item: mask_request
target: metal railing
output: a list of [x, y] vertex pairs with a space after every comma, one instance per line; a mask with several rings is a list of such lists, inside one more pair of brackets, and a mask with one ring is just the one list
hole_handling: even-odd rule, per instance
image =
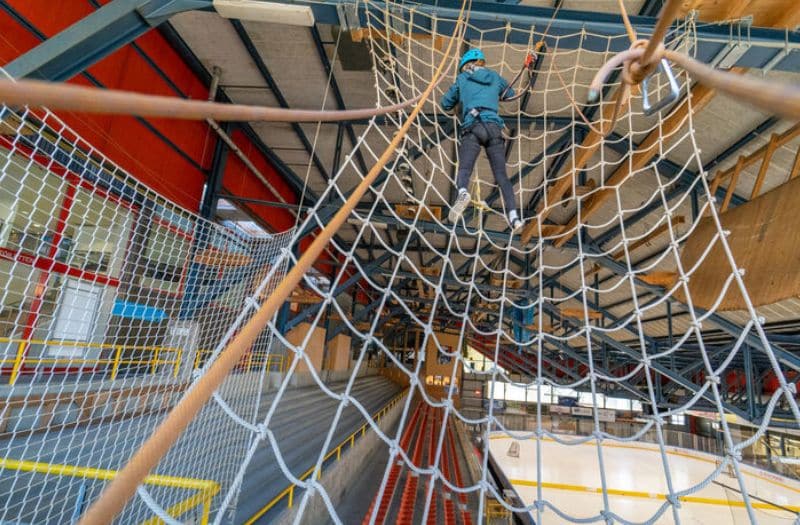
[[[790, 478], [800, 480], [800, 465], [779, 461], [780, 456], [774, 453], [762, 454], [757, 451], [761, 448], [772, 451], [772, 447], [767, 440], [768, 436], [764, 436], [742, 452], [742, 462]], [[662, 430], [665, 445], [703, 452], [721, 457], [725, 455], [725, 446], [720, 432], [713, 436], [706, 436], [678, 430], [666, 428]], [[566, 416], [542, 416], [542, 428], [554, 433], [578, 435], [591, 435], [594, 431], [594, 422], [590, 419], [585, 419]], [[536, 416], [527, 414], [499, 414], [494, 417], [508, 430], [523, 431], [536, 431]], [[600, 426], [602, 431], [617, 436], [630, 436], [641, 430], [643, 424], [635, 421], [625, 422], [601, 422]], [[658, 437], [654, 428], [642, 435], [639, 441], [658, 444]], [[742, 441], [751, 436], [743, 435], [738, 439]], [[795, 441], [800, 449], [800, 439]]]
[[[168, 515], [177, 518], [200, 506], [200, 525], [208, 525], [212, 499], [221, 488], [216, 481], [161, 475], [148, 475], [144, 480], [144, 484], [148, 485], [197, 491], [193, 494], [164, 510]], [[0, 470], [6, 470], [35, 473], [63, 477], [71, 477], [104, 481], [114, 479], [117, 474], [117, 470], [112, 470], [81, 466], [28, 461], [6, 458], [0, 458]], [[159, 518], [155, 517], [145, 521], [141, 525], [153, 525], [164, 522]]]
[[[293, 507], [294, 499], [294, 493], [297, 486], [294, 484], [289, 484], [288, 486], [254, 514], [246, 521], [244, 525], [251, 525], [272, 509], [282, 501], [287, 500], [287, 509]], [[355, 445], [356, 438], [364, 436], [369, 425], [365, 422], [361, 426], [328, 452], [324, 457], [322, 463], [323, 469], [327, 462], [335, 456], [335, 462], [340, 461], [345, 447], [352, 449]], [[382, 408], [373, 415], [372, 418], [378, 425], [381, 420], [409, 391], [406, 389], [392, 399]], [[313, 474], [319, 479], [321, 475], [321, 470], [315, 467], [311, 467], [298, 478], [302, 481], [306, 479]]]
[[[175, 347], [130, 345], [61, 340], [43, 340], [0, 337], [0, 342], [18, 346], [14, 359], [0, 359], [0, 367], [4, 368], [11, 364], [9, 384], [14, 385], [23, 372], [26, 365], [33, 366], [50, 365], [51, 367], [76, 368], [102, 369], [110, 374], [110, 379], [115, 381], [123, 367], [141, 367], [139, 371], [144, 370], [153, 375], [157, 374], [160, 366], [172, 367], [170, 375], [174, 378], [178, 376], [183, 361], [184, 349]], [[108, 357], [85, 358], [81, 357], [38, 357], [25, 355], [32, 345], [70, 347], [78, 349], [95, 349], [101, 352], [108, 351]], [[285, 355], [269, 354], [261, 355], [250, 351], [240, 363], [239, 370], [247, 372], [260, 369], [264, 366], [271, 371], [283, 372], [286, 362]], [[203, 357], [212, 355], [213, 350], [197, 349], [194, 356], [193, 369], [197, 369], [205, 363]]]

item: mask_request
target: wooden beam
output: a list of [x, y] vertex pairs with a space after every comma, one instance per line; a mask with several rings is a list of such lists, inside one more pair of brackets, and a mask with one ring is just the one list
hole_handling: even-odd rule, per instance
[[376, 28], [364, 28], [360, 29], [354, 29], [350, 31], [350, 35], [353, 42], [361, 42], [365, 39], [371, 39], [388, 40], [398, 46], [403, 46], [405, 42], [406, 37], [410, 36], [411, 40], [418, 41], [429, 41], [433, 40], [433, 46], [438, 51], [442, 51], [445, 41], [445, 37], [440, 35], [435, 36], [427, 33], [411, 33], [410, 35], [406, 33], [400, 33], [394, 30], [388, 31], [382, 31]]
[[677, 272], [659, 271], [655, 271], [647, 274], [640, 275], [639, 279], [648, 284], [656, 286], [660, 286], [666, 288], [671, 288], [677, 281], [678, 276]]
[[[628, 247], [628, 253], [629, 253], [647, 244], [670, 229], [670, 224], [666, 222], [659, 226], [643, 237], [632, 243]], [[600, 265], [594, 264], [592, 268], [586, 271], [585, 276], [590, 276], [600, 271], [601, 267]], [[616, 260], [621, 260], [625, 255], [625, 249], [623, 248], [611, 255]], [[672, 225], [682, 224], [685, 223], [685, 216], [677, 216], [672, 219]]]
[[252, 263], [252, 258], [246, 255], [226, 252], [213, 248], [209, 248], [196, 253], [194, 257], [194, 262], [208, 266], [227, 267], [241, 267]]
[[723, 212], [727, 210], [729, 206], [735, 191], [742, 168], [743, 161], [743, 157], [740, 156], [735, 167], [733, 174], [731, 177], [723, 202], [720, 208], [720, 212]]
[[[517, 289], [522, 287], [522, 279], [508, 278], [505, 283], [506, 289]], [[490, 285], [497, 287], [502, 287], [504, 282], [503, 277], [494, 277], [494, 276], [490, 278]]]
[[[440, 221], [442, 216], [441, 206], [429, 206], [425, 205], [419, 215], [419, 220], [423, 221], [434, 222], [433, 216]], [[414, 205], [396, 204], [395, 207], [396, 213], [401, 217], [405, 219], [412, 219], [416, 218], [418, 206]]]
[[[552, 334], [557, 330], [553, 325], [547, 324], [543, 324], [541, 331], [547, 333]], [[538, 323], [534, 322], [536, 323], [529, 324], [525, 326], [525, 329], [530, 331], [537, 332], [540, 330]]]
[[729, 5], [727, 13], [727, 18], [732, 19], [739, 18], [745, 14], [746, 10], [752, 2], [752, 0], [729, 0]]
[[[662, 142], [670, 139], [675, 132], [682, 126], [690, 111], [696, 112], [706, 106], [714, 97], [717, 91], [699, 84], [692, 88], [689, 97], [685, 98], [677, 109], [665, 119], [659, 128], [649, 133], [628, 161], [622, 163], [605, 182], [605, 187], [612, 187], [619, 186], [634, 172], [644, 168], [661, 150]], [[585, 223], [588, 218], [595, 213], [615, 191], [611, 189], [601, 189], [585, 199], [580, 211], [581, 220]], [[565, 227], [566, 234], [554, 242], [555, 247], [561, 247], [575, 234], [578, 218], [577, 213]], [[742, 73], [742, 69], [732, 68], [731, 72]]]
[[750, 201], [759, 195], [770, 164], [774, 153], [777, 146], [778, 134], [772, 133], [767, 149], [765, 152], [761, 165], [750, 196]]
[[[559, 309], [559, 311], [562, 317], [578, 319], [584, 319], [585, 317], [584, 310], [580, 308], [568, 308], [564, 307]], [[588, 318], [592, 320], [602, 319], [603, 315], [601, 312], [596, 311], [592, 310], [588, 310]]]
[[440, 268], [433, 266], [422, 266], [418, 268], [419, 272], [424, 275], [429, 276], [440, 276]]
[[[572, 188], [577, 172], [583, 169], [603, 143], [604, 138], [594, 130], [598, 127], [603, 127], [607, 121], [611, 120], [613, 116], [617, 98], [623, 94], [623, 90], [617, 90], [614, 100], [607, 103], [603, 109], [600, 123], [595, 125], [577, 150], [573, 164], [569, 166], [570, 171], [565, 173], [548, 187], [545, 198], [539, 204], [536, 211], [539, 216], [539, 222], [544, 222], [554, 208], [553, 204], [562, 199], [568, 190]], [[519, 234], [524, 247], [537, 232], [537, 221], [531, 221]]]
[[[596, 181], [593, 179], [589, 179], [584, 185], [576, 186], [574, 191], [575, 196], [582, 196], [587, 194], [596, 189], [597, 185]], [[569, 197], [573, 196], [573, 192], [570, 186], [564, 196], [565, 197]], [[569, 203], [566, 201], [561, 205], [565, 206]]]
[[[800, 123], [798, 123], [788, 129], [779, 135], [774, 147], [776, 149], [784, 146], [800, 135]], [[762, 146], [752, 153], [744, 157], [742, 169], [746, 169], [755, 164], [765, 156], [769, 147], [769, 143]], [[725, 170], [720, 170], [715, 177], [722, 177], [723, 179], [732, 175], [735, 168], [735, 166]]]
[[771, 10], [776, 17], [774, 21], [769, 26], [782, 28], [795, 29], [800, 23], [800, 4], [795, 0], [789, 0], [788, 6], [784, 9], [773, 9]]
[[753, 17], [753, 25], [761, 27], [773, 27], [793, 29], [800, 21], [800, 13], [798, 13], [796, 0], [685, 0], [681, 8], [682, 14], [687, 14], [692, 10], [697, 10], [699, 14], [699, 20], [706, 22], [723, 22], [749, 15]]
[[[536, 220], [531, 220], [524, 228], [521, 234], [521, 240], [523, 247], [534, 237], [538, 237], [539, 232], [537, 227], [538, 221]], [[549, 224], [544, 224], [542, 227], [542, 237], [551, 237], [559, 235], [563, 231], [564, 227], [563, 225]]]
[[291, 296], [287, 300], [288, 302], [298, 304], [317, 304], [322, 302], [322, 298], [318, 295], [310, 291], [303, 289], [298, 288], [293, 291]]
[[[605, 182], [605, 186], [618, 186], [633, 172], [643, 168], [655, 155], [659, 151], [658, 146], [661, 141], [669, 139], [671, 134], [679, 128], [689, 111], [688, 100], [684, 99], [681, 106], [665, 119], [660, 129], [654, 130], [648, 135], [634, 154], [630, 162], [625, 162]], [[713, 20], [726, 20], [740, 17], [749, 6], [750, 2], [739, 0], [721, 2], [712, 2], [708, 4], [709, 9], [715, 9]], [[703, 108], [712, 100], [716, 93], [713, 89], [697, 84], [691, 89], [689, 97], [692, 101], [691, 111], [695, 113]], [[613, 192], [609, 190], [601, 190], [587, 200], [581, 214], [584, 222], [594, 213]], [[554, 243], [555, 247], [561, 247], [574, 235], [577, 219], [577, 214], [565, 226], [565, 231], [569, 232]], [[696, 8], [691, 6], [696, 4], [704, 5], [703, 0], [691, 0], [683, 5], [690, 10]], [[748, 69], [734, 67], [728, 71], [737, 74], [744, 74]], [[791, 10], [799, 9], [796, 0], [791, 0]]]
[[800, 174], [800, 146], [799, 146], [796, 153], [792, 168], [789, 175], [788, 180], [791, 180], [797, 177], [798, 174]]

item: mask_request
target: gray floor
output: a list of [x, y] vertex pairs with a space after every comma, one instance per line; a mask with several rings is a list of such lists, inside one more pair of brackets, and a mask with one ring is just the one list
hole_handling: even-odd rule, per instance
[[[340, 520], [345, 524], [358, 524], [362, 522], [376, 493], [376, 488], [380, 486], [389, 456], [389, 448], [382, 443], [365, 458], [364, 467], [345, 494], [342, 500], [337, 507]], [[397, 422], [388, 431], [389, 435], [394, 436], [397, 428]], [[333, 521], [329, 520], [326, 525], [333, 525]]]
[[[275, 428], [275, 432], [282, 456], [294, 475], [300, 475], [315, 463], [332, 422], [338, 402], [326, 396], [314, 395], [292, 406], [286, 403], [276, 415], [281, 417]], [[239, 500], [235, 523], [241, 523], [258, 511], [277, 494], [290, 484], [276, 464], [272, 449], [262, 449], [248, 470]], [[401, 391], [398, 386], [384, 378], [376, 376], [359, 380], [354, 388], [353, 396], [373, 414]], [[354, 406], [345, 408], [339, 421], [332, 444], [337, 444], [366, 421]], [[286, 505], [279, 505], [258, 520], [258, 524], [266, 524], [284, 509]]]

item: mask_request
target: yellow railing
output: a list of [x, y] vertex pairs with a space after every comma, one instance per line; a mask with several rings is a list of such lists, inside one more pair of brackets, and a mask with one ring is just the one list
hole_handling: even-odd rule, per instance
[[[294, 492], [297, 485], [289, 484], [288, 486], [248, 519], [244, 525], [251, 525], [255, 522], [284, 499], [287, 499], [287, 508], [292, 508], [294, 500]], [[323, 459], [323, 464], [335, 455], [337, 463], [341, 458], [342, 452], [345, 446], [353, 447], [355, 443], [356, 437], [364, 436], [369, 425], [365, 423], [328, 452]], [[406, 395], [408, 391], [404, 390], [387, 403], [387, 404], [371, 417], [378, 424], [384, 415], [401, 400]], [[312, 467], [298, 477], [301, 481], [306, 479], [316, 470], [316, 476], [318, 480], [321, 474], [319, 469]]]
[[[128, 345], [79, 341], [19, 339], [0, 337], [0, 343], [18, 344], [15, 359], [0, 359], [0, 366], [4, 367], [9, 364], [13, 364], [9, 383], [13, 385], [18, 379], [24, 364], [36, 365], [61, 365], [67, 367], [110, 366], [110, 380], [116, 380], [121, 366], [139, 365], [147, 367], [152, 374], [156, 373], [159, 365], [168, 365], [172, 367], [172, 377], [178, 377], [184, 349], [175, 347]], [[110, 357], [93, 359], [74, 357], [52, 358], [30, 357], [26, 356], [26, 351], [31, 345], [56, 346], [106, 350], [110, 350]], [[255, 355], [251, 352], [246, 358], [243, 366], [246, 371], [257, 370], [266, 362], [267, 369], [284, 372], [285, 359], [283, 355], [266, 354], [265, 356]], [[213, 350], [197, 349], [193, 365], [196, 370], [202, 363], [202, 356], [211, 354]], [[141, 352], [143, 356], [135, 358], [122, 356], [124, 352]], [[170, 354], [166, 359], [163, 354]]]
[[[218, 482], [211, 480], [194, 479], [162, 475], [149, 475], [144, 480], [144, 484], [149, 485], [199, 491], [165, 510], [167, 514], [176, 519], [196, 507], [202, 506], [201, 525], [208, 525], [212, 499], [220, 489]], [[110, 480], [117, 476], [117, 471], [113, 470], [79, 466], [27, 461], [5, 458], [0, 458], [0, 469], [11, 470], [61, 476], [76, 477], [98, 480]], [[161, 519], [153, 517], [140, 525], [154, 525], [164, 523]]]
[[[279, 355], [269, 354], [263, 355], [256, 353], [250, 352], [242, 361], [239, 366], [239, 369], [247, 371], [260, 370], [266, 361], [266, 369], [270, 371], [284, 372], [284, 367], [286, 360], [284, 355]], [[211, 355], [214, 351], [210, 350], [201, 349], [195, 354], [194, 369], [199, 368], [203, 362], [202, 357]]]
[[[68, 367], [111, 365], [111, 379], [115, 380], [122, 365], [145, 365], [150, 368], [151, 373], [155, 373], [159, 365], [172, 365], [174, 378], [178, 375], [183, 349], [179, 348], [155, 346], [123, 345], [107, 343], [96, 343], [81, 341], [17, 339], [2, 337], [0, 343], [18, 344], [16, 356], [13, 360], [0, 360], [0, 366], [6, 366], [9, 362], [13, 363], [9, 384], [14, 384], [17, 380], [24, 364], [37, 365], [62, 365]], [[30, 345], [57, 346], [106, 350], [111, 350], [111, 357], [90, 359], [73, 357], [55, 358], [27, 357], [26, 351]], [[151, 356], [136, 358], [123, 357], [123, 351], [139, 351], [143, 354], [149, 352]], [[175, 358], [162, 358], [161, 354], [166, 352], [175, 353]]]

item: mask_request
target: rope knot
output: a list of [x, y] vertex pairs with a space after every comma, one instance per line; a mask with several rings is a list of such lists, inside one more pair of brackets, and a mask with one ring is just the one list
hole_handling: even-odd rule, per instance
[[729, 449], [727, 452], [727, 456], [732, 460], [737, 462], [741, 462], [742, 460], [742, 453], [740, 450], [736, 449]]
[[[641, 58], [637, 59], [632, 59], [623, 63], [622, 80], [629, 85], [638, 85], [653, 73], [657, 67], [659, 62], [664, 55], [666, 50], [663, 43], [659, 43], [652, 55], [647, 62], [643, 62]], [[639, 39], [632, 43], [630, 49], [632, 51], [640, 49], [644, 49], [649, 45], [649, 40]]]

